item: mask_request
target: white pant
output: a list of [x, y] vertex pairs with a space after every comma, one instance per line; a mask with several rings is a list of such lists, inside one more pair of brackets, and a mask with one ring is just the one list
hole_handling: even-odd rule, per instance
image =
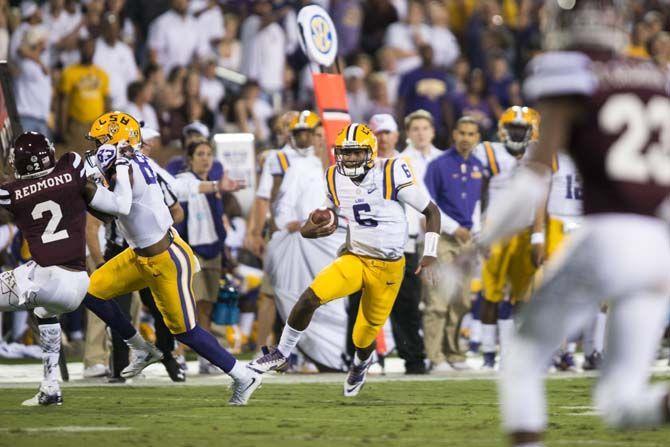
[[80, 305], [85, 296], [89, 283], [88, 274], [84, 271], [73, 271], [57, 266], [42, 267], [31, 261], [12, 270], [0, 273], [0, 311], [24, 310], [35, 309], [35, 314], [42, 319], [73, 311]]
[[595, 393], [595, 402], [598, 410], [609, 424], [619, 426], [660, 424], [663, 420], [662, 401], [666, 386], [649, 386], [649, 370], [664, 329], [670, 305], [670, 228], [662, 220], [636, 215], [609, 214], [589, 217], [582, 228], [575, 233], [565, 250], [548, 265], [545, 280], [522, 313], [519, 326], [512, 339], [507, 362], [502, 372], [499, 387], [504, 428], [509, 432], [541, 432], [546, 426], [546, 407], [543, 380], [552, 353], [562, 340], [582, 329], [597, 312], [603, 299], [611, 300], [603, 369]]

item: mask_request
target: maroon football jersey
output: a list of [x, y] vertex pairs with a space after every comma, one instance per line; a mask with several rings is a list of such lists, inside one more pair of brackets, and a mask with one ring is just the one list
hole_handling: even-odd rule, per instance
[[20, 179], [0, 186], [0, 204], [14, 215], [16, 224], [21, 231], [28, 244], [33, 260], [42, 267], [57, 265], [77, 270], [85, 270], [85, 230], [87, 205], [84, 194], [86, 179], [84, 163], [80, 156], [72, 152], [64, 155], [59, 159], [52, 172], [42, 177], [31, 179]]
[[668, 80], [663, 72], [652, 63], [647, 61], [578, 52], [551, 52], [537, 57], [530, 63], [530, 75], [523, 87], [528, 98], [572, 97], [581, 103], [583, 113], [580, 121], [574, 124], [571, 130], [568, 150], [583, 177], [584, 213], [632, 213], [646, 215], [655, 215], [661, 203], [670, 193], [670, 99], [667, 92]]

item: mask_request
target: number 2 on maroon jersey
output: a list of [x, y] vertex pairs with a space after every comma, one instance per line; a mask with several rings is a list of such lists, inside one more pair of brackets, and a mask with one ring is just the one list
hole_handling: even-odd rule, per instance
[[[663, 186], [670, 185], [670, 115], [670, 99], [662, 96], [653, 96], [646, 105], [639, 96], [631, 93], [615, 94], [607, 100], [601, 109], [598, 118], [600, 126], [603, 130], [611, 134], [622, 133], [611, 146], [605, 162], [606, 171], [615, 180], [637, 183], [646, 183], [652, 181]], [[658, 142], [650, 142], [653, 132], [658, 132]]]
[[31, 215], [34, 220], [40, 220], [47, 211], [51, 214], [51, 218], [47, 224], [41, 237], [43, 243], [45, 244], [68, 238], [70, 237], [66, 229], [56, 231], [58, 225], [62, 219], [63, 215], [60, 205], [52, 200], [50, 200], [38, 203], [33, 209]]

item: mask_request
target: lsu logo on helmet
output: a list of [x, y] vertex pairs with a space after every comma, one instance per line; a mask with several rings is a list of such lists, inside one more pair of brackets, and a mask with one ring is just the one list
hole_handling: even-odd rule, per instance
[[119, 143], [124, 142], [134, 149], [139, 149], [141, 144], [141, 135], [140, 124], [135, 118], [128, 114], [120, 111], [114, 111], [103, 114], [93, 122], [86, 138], [95, 141], [97, 148], [104, 144], [116, 145]]

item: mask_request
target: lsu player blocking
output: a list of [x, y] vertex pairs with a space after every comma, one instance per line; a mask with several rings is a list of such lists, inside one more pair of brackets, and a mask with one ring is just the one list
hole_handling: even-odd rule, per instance
[[119, 208], [114, 214], [118, 220], [118, 227], [128, 244], [128, 248], [104, 264], [92, 274], [87, 294], [84, 302], [89, 309], [121, 335], [131, 349], [131, 362], [120, 374], [124, 377], [133, 377], [148, 365], [161, 359], [162, 353], [144, 339], [121, 312], [112, 298], [149, 287], [168, 328], [175, 338], [221, 369], [233, 378], [233, 395], [229, 401], [230, 405], [244, 405], [261, 382], [261, 377], [253, 371], [241, 365], [232, 355], [219, 345], [215, 337], [200, 327], [195, 320], [197, 315], [192, 282], [199, 265], [191, 249], [172, 227], [173, 220], [163, 198], [163, 194], [147, 158], [139, 152], [141, 141], [140, 125], [133, 117], [122, 112], [114, 111], [105, 114], [95, 120], [87, 136], [97, 144], [96, 161], [100, 170], [115, 186], [114, 190]]
[[[488, 256], [482, 267], [483, 296], [480, 309], [480, 315], [482, 326], [482, 349], [485, 369], [494, 369], [496, 360], [496, 329], [499, 330], [501, 349], [505, 347], [510, 334], [513, 329], [512, 305], [524, 296], [538, 265], [532, 260], [543, 257], [537, 253], [542, 249], [536, 242], [544, 241], [544, 229], [543, 208], [527, 221], [528, 230], [505, 240], [497, 242], [491, 246]], [[488, 179], [486, 189], [487, 209], [501, 199], [502, 193], [510, 182], [529, 145], [538, 139], [539, 113], [530, 107], [512, 106], [504, 111], [498, 123], [498, 133], [501, 143], [485, 141], [476, 147], [473, 154], [480, 160], [488, 171]]]
[[[403, 250], [408, 236], [404, 205], [413, 207], [426, 217], [426, 233], [424, 253], [416, 273], [423, 271], [429, 281], [434, 281], [433, 264], [436, 260], [440, 226], [440, 213], [437, 207], [417, 184], [409, 165], [401, 158], [377, 159], [377, 141], [372, 131], [365, 124], [353, 123], [340, 131], [335, 142], [336, 164], [326, 169], [327, 203], [330, 211], [345, 221], [347, 229], [346, 243], [340, 250], [340, 256], [320, 272], [292, 309], [277, 347], [271, 350], [265, 349], [266, 354], [250, 363], [249, 367], [261, 373], [285, 368], [288, 358], [318, 307], [332, 300], [344, 297], [363, 289], [363, 293], [352, 336], [357, 351], [344, 383], [344, 396], [356, 396], [363, 386], [375, 346], [375, 338], [390, 314], [403, 278], [404, 270]], [[313, 213], [300, 230], [303, 237], [316, 238], [332, 234], [338, 225], [335, 215], [316, 224]]]

